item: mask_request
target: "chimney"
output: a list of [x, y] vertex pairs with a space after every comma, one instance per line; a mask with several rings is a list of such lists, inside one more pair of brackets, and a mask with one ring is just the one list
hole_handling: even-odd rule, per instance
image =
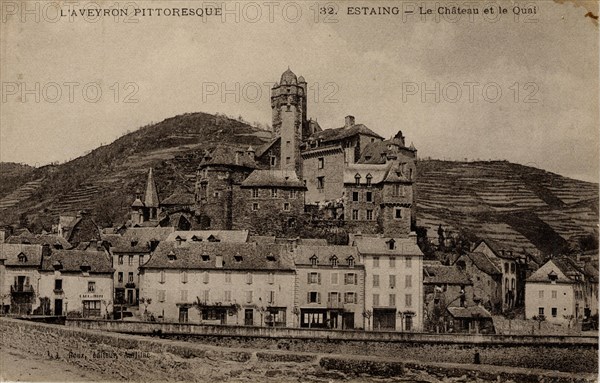
[[220, 268], [224, 267], [223, 266], [223, 256], [221, 255], [216, 255], [215, 262], [215, 267]]
[[417, 242], [417, 233], [413, 231], [411, 231], [409, 235], [409, 239], [410, 237], [416, 245]]
[[345, 128], [347, 128], [351, 127], [355, 125], [355, 117], [350, 115], [349, 115], [345, 117]]

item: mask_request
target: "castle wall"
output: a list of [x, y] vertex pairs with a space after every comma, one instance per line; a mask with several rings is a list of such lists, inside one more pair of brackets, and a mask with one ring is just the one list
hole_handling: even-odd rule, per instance
[[[309, 156], [305, 155], [303, 164], [304, 178], [307, 187], [306, 198], [306, 203], [311, 204], [338, 199], [342, 197], [344, 191], [343, 182], [344, 156], [343, 151], [339, 150], [331, 154], [320, 154], [316, 153]], [[323, 177], [323, 188], [319, 188], [318, 177]], [[323, 168], [319, 169], [319, 159], [323, 158]]]

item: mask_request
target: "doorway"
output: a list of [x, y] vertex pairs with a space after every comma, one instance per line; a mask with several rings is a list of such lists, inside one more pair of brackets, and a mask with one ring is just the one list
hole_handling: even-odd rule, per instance
[[254, 316], [253, 314], [254, 310], [252, 309], [245, 309], [244, 316], [244, 323], [246, 326], [250, 326], [254, 325]]
[[61, 299], [55, 299], [54, 306], [54, 315], [59, 316], [63, 315], [63, 300]]

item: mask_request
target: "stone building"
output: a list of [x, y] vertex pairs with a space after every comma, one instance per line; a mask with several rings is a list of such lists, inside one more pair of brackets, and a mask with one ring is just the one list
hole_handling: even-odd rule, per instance
[[423, 327], [423, 255], [416, 242], [416, 234], [412, 233], [409, 237], [398, 238], [390, 237], [375, 237], [359, 234], [351, 235], [350, 242], [358, 248], [365, 270], [365, 313], [369, 319], [366, 328], [372, 330], [401, 331], [421, 331]]
[[137, 195], [131, 206], [131, 220], [132, 226], [136, 226], [140, 227], [144, 226], [149, 227], [158, 226], [159, 222], [159, 216], [161, 212], [159, 199], [156, 185], [154, 179], [152, 167], [148, 172], [146, 187], [144, 195], [144, 201], [141, 200], [141, 196]]
[[25, 315], [32, 314], [35, 309], [40, 305], [39, 297], [43, 296], [40, 292], [39, 280], [40, 276], [39, 270], [42, 260], [43, 255], [49, 253], [49, 247], [40, 245], [14, 244], [0, 243], [0, 285], [1, 311], [4, 313], [11, 313], [21, 315]]
[[364, 328], [364, 282], [365, 278], [364, 267], [360, 261], [357, 248], [353, 246], [322, 246], [300, 245], [292, 249], [296, 268], [295, 296], [294, 300], [299, 316], [299, 327], [345, 329]]
[[502, 294], [503, 275], [501, 269], [486, 254], [479, 252], [473, 252], [460, 255], [453, 264], [459, 269], [465, 272], [473, 284], [473, 300], [482, 304], [484, 308], [493, 313], [497, 314], [502, 312], [502, 303], [503, 299]]
[[293, 308], [294, 264], [282, 245], [274, 244], [240, 243], [200, 241], [164, 241], [157, 248], [150, 260], [140, 267], [141, 296], [152, 300], [146, 309], [154, 315], [168, 321], [216, 324], [226, 324], [256, 326], [293, 326], [294, 317]]

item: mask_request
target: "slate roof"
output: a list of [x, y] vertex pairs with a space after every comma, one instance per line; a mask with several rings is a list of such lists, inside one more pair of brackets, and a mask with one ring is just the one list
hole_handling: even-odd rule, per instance
[[162, 201], [162, 205], [193, 205], [195, 201], [194, 200], [194, 194], [182, 189], [178, 189], [168, 197]]
[[[42, 245], [12, 244], [0, 243], [0, 258], [5, 260], [4, 264], [7, 266], [30, 267], [40, 267], [42, 260], [43, 249]], [[19, 256], [22, 252], [26, 257], [26, 262], [19, 262]]]
[[473, 261], [474, 265], [480, 270], [489, 275], [501, 275], [502, 273], [501, 269], [493, 262], [483, 253], [479, 252], [474, 252], [472, 253], [467, 253], [466, 256]]
[[144, 228], [128, 228], [122, 235], [118, 234], [103, 234], [101, 239], [109, 243], [111, 252], [116, 253], [147, 252], [151, 251], [151, 241], [161, 241], [166, 239], [168, 235], [174, 232], [174, 227], [146, 227]]
[[205, 153], [200, 163], [199, 168], [208, 165], [215, 165], [240, 166], [250, 168], [256, 168], [256, 163], [254, 157], [247, 154], [246, 150], [236, 147], [220, 145], [209, 152]]
[[356, 124], [349, 127], [344, 127], [333, 129], [326, 129], [315, 133], [308, 138], [309, 141], [319, 140], [320, 142], [325, 144], [329, 142], [342, 140], [360, 134], [366, 135], [382, 139], [384, 138], [374, 132], [363, 124]]
[[198, 230], [196, 231], [174, 231], [165, 238], [165, 241], [172, 242], [176, 242], [178, 237], [187, 242], [185, 243], [201, 242], [205, 242], [209, 241], [209, 237], [213, 237], [221, 242], [234, 243], [247, 243], [249, 234], [248, 230]]
[[294, 188], [307, 189], [299, 179], [295, 171], [291, 170], [254, 170], [241, 184], [242, 187], [271, 187]]
[[[350, 243], [353, 243], [357, 246], [359, 253], [363, 254], [382, 255], [408, 255], [423, 256], [423, 254], [413, 238], [401, 238], [379, 237], [374, 237], [350, 235]], [[391, 251], [388, 247], [388, 242], [393, 239], [395, 243], [395, 249]]]
[[318, 265], [323, 266], [331, 265], [331, 257], [335, 255], [338, 259], [338, 265], [341, 267], [347, 265], [347, 257], [354, 257], [355, 265], [359, 265], [359, 255], [356, 246], [326, 246], [304, 245], [298, 245], [293, 251], [294, 260], [296, 265], [312, 265], [311, 257], [316, 256], [318, 259]]
[[58, 235], [52, 234], [40, 234], [38, 235], [16, 236], [12, 236], [7, 239], [5, 243], [14, 244], [21, 244], [42, 245], [46, 244], [54, 248], [61, 245], [63, 249], [68, 249], [73, 246], [63, 237]]
[[146, 186], [146, 191], [144, 197], [144, 205], [147, 207], [159, 207], [159, 200], [156, 185], [154, 180], [152, 167], [150, 168], [148, 174]]
[[402, 173], [399, 162], [391, 161], [385, 164], [363, 164], [359, 163], [349, 164], [344, 168], [343, 178], [344, 184], [356, 184], [356, 174], [360, 175], [360, 184], [366, 185], [368, 177], [371, 176], [371, 184], [378, 184], [382, 182], [407, 182], [409, 181], [405, 174]]
[[596, 281], [593, 274], [589, 274], [585, 272], [584, 268], [579, 267], [574, 261], [567, 257], [561, 256], [563, 257], [555, 257], [551, 259], [543, 265], [526, 280], [528, 282], [539, 282], [550, 283], [549, 273], [554, 273], [557, 277], [556, 282], [568, 283], [572, 283], [578, 280], [582, 282], [587, 278]]
[[423, 276], [424, 280], [423, 284], [443, 285], [447, 284], [452, 285], [468, 285], [473, 284], [466, 274], [454, 266], [446, 266], [439, 264], [428, 264], [423, 266], [424, 270]]
[[[186, 246], [178, 246], [177, 242], [165, 242], [160, 243], [151, 257], [141, 268], [156, 269], [216, 269], [216, 256], [222, 256], [223, 262], [223, 267], [217, 269], [230, 270], [267, 270], [294, 271], [294, 265], [292, 257], [285, 250], [285, 246], [274, 244], [240, 243], [214, 242], [195, 242]], [[208, 255], [210, 260], [204, 261], [202, 255]], [[169, 254], [173, 254], [176, 259], [170, 260]], [[268, 259], [269, 254], [273, 256], [274, 261]], [[240, 257], [238, 262], [235, 257]]]
[[[398, 140], [387, 140], [383, 141], [377, 141], [366, 145], [361, 154], [361, 157], [358, 162], [366, 164], [381, 164], [385, 163], [387, 154], [392, 154], [403, 160], [410, 160], [414, 159], [414, 152], [417, 149], [411, 148], [407, 148], [401, 144]], [[393, 145], [390, 150], [389, 145]]]
[[61, 272], [81, 272], [81, 266], [86, 265], [90, 266], [89, 273], [113, 273], [112, 262], [104, 251], [84, 250], [53, 250], [50, 256], [43, 257], [42, 268], [43, 271], [55, 271], [54, 264], [58, 262], [62, 265]]
[[491, 314], [487, 310], [480, 306], [460, 307], [454, 307], [447, 307], [448, 312], [455, 318], [461, 318], [461, 319], [478, 317], [479, 318], [491, 318]]
[[276, 143], [282, 139], [279, 137], [274, 138], [274, 139], [267, 143], [262, 145], [257, 148], [255, 154], [256, 158], [260, 158], [261, 157]]
[[[513, 260], [519, 258], [518, 252], [508, 245], [486, 238], [477, 243], [476, 248], [482, 243], [484, 243], [493, 251], [496, 256], [500, 258]], [[508, 253], [510, 250], [510, 254]]]

